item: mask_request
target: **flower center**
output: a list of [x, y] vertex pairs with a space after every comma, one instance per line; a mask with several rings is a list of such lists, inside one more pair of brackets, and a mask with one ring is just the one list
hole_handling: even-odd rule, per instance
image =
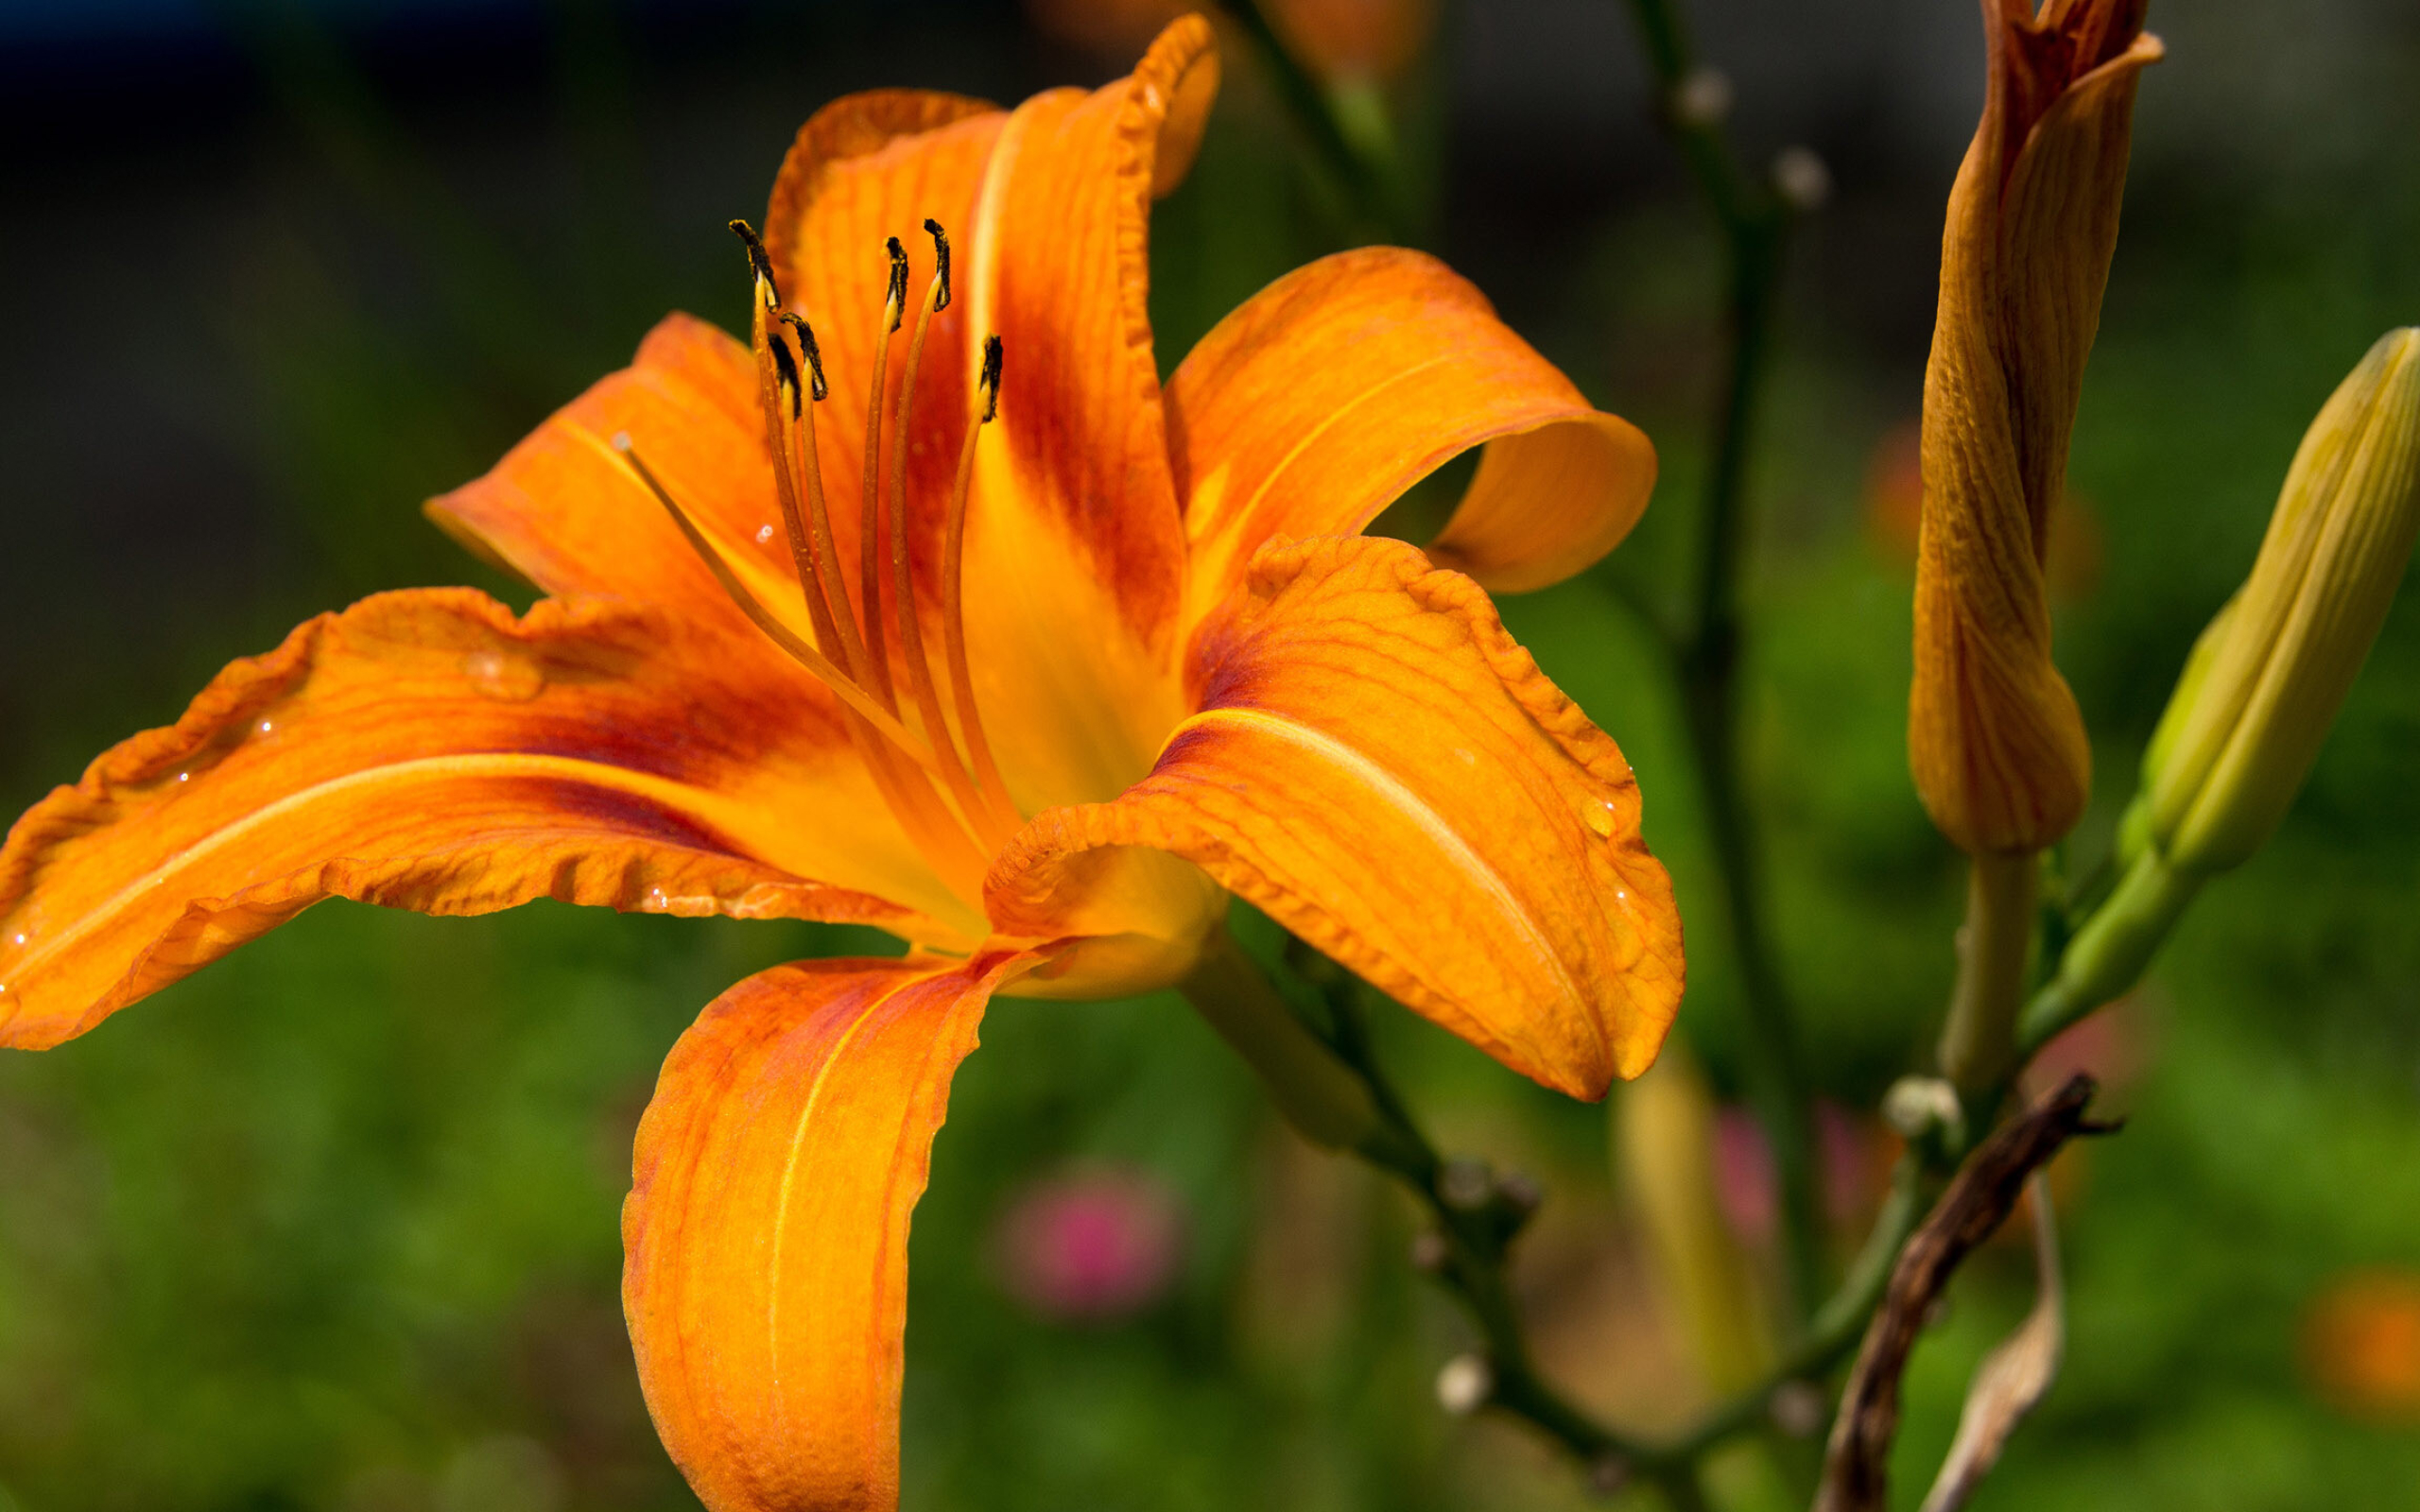
[[908, 443], [916, 387], [931, 319], [950, 303], [950, 246], [941, 226], [926, 219], [936, 250], [936, 270], [917, 312], [890, 429], [886, 500], [882, 425], [890, 341], [905, 322], [909, 264], [898, 239], [889, 239], [890, 275], [873, 358], [864, 445], [856, 591], [853, 599], [838, 556], [818, 459], [815, 404], [828, 393], [816, 340], [806, 319], [783, 307], [769, 256], [746, 221], [731, 222], [748, 250], [756, 297], [751, 329], [766, 437], [784, 524], [815, 642], [810, 644], [757, 600], [622, 434], [613, 444], [663, 507], [735, 603], [782, 649], [835, 693], [855, 747], [902, 829], [947, 886], [976, 902], [988, 860], [1024, 822], [994, 764], [972, 688], [961, 609], [961, 571], [966, 509], [977, 438], [996, 413], [1002, 355], [999, 337], [987, 335], [976, 390], [977, 407], [966, 427], [945, 520], [940, 577], [942, 654], [952, 700], [946, 709], [925, 639], [914, 591], [907, 506]]

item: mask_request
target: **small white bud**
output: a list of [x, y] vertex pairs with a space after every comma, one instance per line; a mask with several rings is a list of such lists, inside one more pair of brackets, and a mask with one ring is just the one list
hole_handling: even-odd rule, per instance
[[1474, 1353], [1464, 1353], [1448, 1360], [1441, 1369], [1436, 1380], [1435, 1390], [1440, 1404], [1448, 1414], [1459, 1417], [1468, 1416], [1486, 1403], [1495, 1387], [1494, 1371], [1485, 1359]]
[[1469, 1211], [1478, 1209], [1489, 1201], [1495, 1185], [1492, 1174], [1485, 1162], [1472, 1158], [1457, 1158], [1447, 1162], [1438, 1177], [1438, 1194], [1444, 1203], [1459, 1210]]
[[1788, 1436], [1802, 1439], [1811, 1437], [1823, 1426], [1825, 1405], [1824, 1393], [1809, 1382], [1793, 1380], [1777, 1386], [1767, 1401], [1768, 1414], [1777, 1430]]
[[1910, 1075], [1898, 1079], [1885, 1093], [1880, 1109], [1885, 1122], [1904, 1139], [1913, 1141], [1927, 1137], [1937, 1129], [1946, 1128], [1956, 1132], [1964, 1115], [1956, 1091], [1950, 1082], [1941, 1077]]
[[1734, 86], [1726, 75], [1716, 69], [1701, 67], [1689, 73], [1672, 89], [1669, 105], [1673, 115], [1683, 125], [1701, 129], [1719, 125], [1729, 116], [1735, 101]]
[[1771, 167], [1772, 180], [1776, 193], [1790, 209], [1800, 214], [1811, 213], [1828, 201], [1833, 189], [1833, 178], [1827, 165], [1820, 156], [1806, 146], [1794, 145], [1778, 153]]

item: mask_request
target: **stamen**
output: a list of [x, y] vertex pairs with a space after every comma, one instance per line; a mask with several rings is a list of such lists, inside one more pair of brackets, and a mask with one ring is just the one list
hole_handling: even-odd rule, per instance
[[887, 291], [886, 316], [889, 333], [897, 333], [902, 325], [908, 275], [908, 261], [901, 242], [895, 236], [885, 239], [890, 260], [890, 280]]
[[890, 267], [886, 302], [873, 353], [861, 483], [859, 620], [869, 657], [870, 686], [887, 709], [897, 710], [890, 670], [881, 607], [882, 564], [888, 554], [885, 523], [880, 505], [880, 459], [881, 420], [890, 335], [899, 330], [904, 313], [908, 266], [906, 252], [896, 237], [887, 238]]
[[769, 256], [753, 229], [745, 219], [735, 218], [727, 224], [745, 246], [754, 277], [756, 292], [765, 311], [769, 314], [779, 311], [782, 302], [775, 282]]
[[767, 609], [740, 581], [717, 549], [675, 500], [634, 448], [627, 433], [615, 433], [610, 444], [677, 524], [688, 543], [734, 602], [755, 626], [892, 744], [928, 770], [936, 767], [932, 751], [891, 714], [878, 707], [840, 669], [803, 641]]
[[777, 389], [793, 422], [802, 417], [802, 395], [797, 366], [786, 344], [777, 339], [769, 343], [768, 350], [776, 371]]
[[847, 638], [841, 635], [800, 523], [796, 481], [780, 411], [786, 406], [794, 424], [803, 413], [796, 365], [774, 327], [780, 297], [772, 277], [769, 258], [747, 223], [736, 219], [729, 224], [748, 251], [760, 302], [752, 317], [752, 347], [757, 359], [767, 450], [774, 471], [777, 494], [803, 598], [820, 645], [827, 654], [838, 645], [846, 655]]
[[936, 247], [936, 280], [938, 291], [931, 307], [936, 314], [945, 310], [951, 301], [951, 250], [945, 232], [934, 219], [926, 218], [923, 223], [924, 230], [932, 237]]
[[959, 723], [977, 781], [996, 823], [1003, 821], [1012, 830], [1024, 821], [999, 772], [986, 738], [972, 684], [962, 610], [962, 571], [964, 526], [976, 452], [982, 426], [996, 416], [1003, 358], [1001, 339], [995, 335], [986, 336], [978, 383], [980, 393], [979, 418], [967, 426], [947, 514], [943, 550], [942, 594], [945, 655]]
[[[853, 677], [863, 686], [870, 679], [868, 655], [839, 572], [838, 551], [822, 490], [814, 415], [811, 409], [794, 413], [785, 492], [785, 526], [789, 530], [793, 554], [812, 610], [819, 600], [824, 607], [818, 620], [819, 638], [825, 636], [827, 624], [835, 632]], [[821, 401], [827, 392], [815, 336], [804, 318], [786, 310], [781, 319], [799, 339], [812, 374], [814, 399]], [[808, 507], [804, 529], [796, 517], [795, 499], [803, 492]]]
[[888, 523], [893, 607], [902, 660], [909, 689], [940, 761], [941, 774], [969, 823], [994, 850], [1013, 833], [1014, 824], [1003, 825], [982, 800], [957, 757], [925, 650], [909, 558], [909, 541], [906, 505], [908, 466], [908, 430], [925, 346], [933, 317], [946, 301], [946, 243], [938, 226], [927, 220], [938, 249], [936, 272], [916, 321], [894, 414], [891, 448], [890, 498]]
[[787, 325], [798, 341], [811, 374], [811, 397], [818, 402], [825, 400], [828, 390], [818, 344], [811, 328], [804, 319], [793, 311], [780, 311], [780, 318]]
[[[804, 465], [821, 513], [820, 466], [814, 461], [812, 422], [801, 401], [798, 369], [775, 324], [780, 298], [761, 246], [740, 222], [735, 227], [749, 249], [760, 300], [752, 320], [752, 342], [757, 357], [769, 455], [801, 590], [819, 641], [827, 648], [838, 644], [856, 663], [866, 660], [850, 619], [835, 616], [833, 598], [845, 608], [846, 598], [837, 580], [825, 585], [833, 555], [827, 541], [821, 553], [812, 551], [799, 514], [796, 464]], [[863, 673], [835, 680], [839, 669], [822, 656], [808, 668], [833, 688], [851, 713], [875, 710], [882, 718], [843, 719], [874, 783], [915, 844], [961, 891], [979, 885], [984, 859], [918, 770], [899, 765], [899, 754], [909, 755], [928, 771], [935, 767], [928, 747], [901, 741], [904, 726], [865, 694]], [[753, 621], [794, 657], [804, 647], [749, 596], [734, 593]], [[739, 585], [660, 488], [656, 496], [673, 511], [695, 547], [702, 548], [729, 593]], [[804, 349], [813, 351], [812, 333], [799, 320], [790, 323], [805, 334]], [[791, 424], [786, 430], [779, 410], [786, 404]], [[794, 434], [803, 444], [796, 449], [785, 444]]]

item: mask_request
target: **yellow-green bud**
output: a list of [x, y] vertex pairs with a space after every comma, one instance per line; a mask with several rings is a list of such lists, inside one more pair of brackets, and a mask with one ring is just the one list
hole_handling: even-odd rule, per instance
[[2252, 574], [2199, 638], [2144, 757], [2142, 788], [2121, 822], [2118, 850], [2121, 881], [2066, 948], [2055, 976], [2025, 1011], [2021, 1039], [2028, 1047], [2131, 988], [2205, 878], [2246, 861], [2275, 829], [2298, 791], [2390, 609], [2420, 532], [2420, 328], [2403, 328], [2381, 338], [2326, 402], [2294, 457]]
[[2382, 337], [2328, 400], [2297, 452], [2251, 576], [2204, 635], [2146, 758], [2144, 836], [2176, 871], [2207, 875], [2241, 864], [2266, 840], [2291, 803], [2385, 618], [2420, 533], [2420, 329], [2404, 328]]

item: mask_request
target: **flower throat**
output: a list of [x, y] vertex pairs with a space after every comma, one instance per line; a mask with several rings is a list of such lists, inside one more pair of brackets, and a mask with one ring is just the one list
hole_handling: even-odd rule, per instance
[[907, 463], [916, 386], [930, 323], [951, 301], [951, 248], [942, 227], [927, 218], [936, 269], [917, 313], [891, 418], [887, 499], [880, 461], [890, 340], [905, 321], [909, 263], [898, 238], [889, 238], [890, 272], [873, 352], [864, 442], [856, 591], [853, 599], [838, 554], [817, 454], [816, 405], [828, 395], [820, 352], [808, 321], [783, 306], [769, 254], [747, 221], [729, 223], [747, 249], [755, 293], [751, 330], [766, 439], [781, 513], [814, 639], [811, 645], [758, 600], [638, 453], [626, 432], [614, 435], [612, 445], [671, 518], [725, 592], [756, 627], [837, 696], [853, 743], [895, 818], [942, 880], [961, 897], [977, 902], [988, 861], [1023, 822], [994, 763], [972, 690], [961, 605], [961, 573], [966, 511], [977, 438], [997, 411], [1002, 358], [999, 336], [988, 335], [945, 518], [940, 580], [942, 650], [953, 705], [946, 713], [916, 608], [907, 516]]

